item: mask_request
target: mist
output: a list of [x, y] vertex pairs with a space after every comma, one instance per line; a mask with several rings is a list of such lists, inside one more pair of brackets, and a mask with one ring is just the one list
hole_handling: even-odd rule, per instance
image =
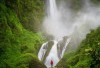
[[[79, 39], [79, 43], [87, 36], [85, 35], [89, 33], [91, 29], [95, 29], [100, 26], [100, 5], [96, 5], [91, 2], [88, 0], [83, 0], [82, 7], [77, 11], [75, 11], [69, 7], [69, 3], [65, 4], [67, 3], [62, 2], [58, 4], [60, 6], [51, 7], [50, 8], [51, 10], [52, 8], [52, 10], [54, 14], [51, 14], [48, 12], [48, 14], [45, 18], [42, 26], [43, 28], [43, 29], [47, 35], [51, 35], [55, 38], [53, 39], [56, 40], [65, 36], [72, 37], [73, 34], [75, 36], [72, 38], [77, 39], [77, 38]], [[56, 10], [55, 7], [56, 7], [58, 8]], [[49, 14], [52, 15], [50, 17]], [[55, 10], [53, 10], [54, 7]], [[49, 10], [48, 8], [48, 11], [49, 11]]]

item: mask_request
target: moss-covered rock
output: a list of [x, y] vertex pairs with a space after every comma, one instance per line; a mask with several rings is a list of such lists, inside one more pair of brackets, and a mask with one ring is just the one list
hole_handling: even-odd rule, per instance
[[[44, 63], [36, 59], [32, 59], [29, 64], [29, 68], [45, 68], [47, 67], [43, 64]], [[34, 62], [35, 62], [35, 63], [34, 64]]]

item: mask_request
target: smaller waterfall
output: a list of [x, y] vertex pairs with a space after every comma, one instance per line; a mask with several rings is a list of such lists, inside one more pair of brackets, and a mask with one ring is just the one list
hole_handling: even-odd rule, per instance
[[61, 55], [61, 59], [63, 57], [65, 52], [66, 48], [68, 45], [71, 39], [72, 38], [68, 38], [68, 40], [66, 42], [65, 47], [64, 45]]
[[39, 53], [38, 54], [38, 58], [42, 61], [47, 50], [48, 45], [46, 44], [49, 42], [45, 42], [47, 43], [44, 43], [40, 49]]
[[[61, 48], [58, 48], [58, 43], [59, 41], [53, 40], [53, 42], [54, 44], [52, 46], [49, 52], [48, 52], [48, 50], [51, 45], [48, 44], [49, 42], [44, 43], [41, 47], [39, 53], [38, 53], [38, 57], [41, 61], [43, 61], [44, 63], [47, 67], [48, 68], [51, 67], [50, 61], [51, 62], [51, 59], [53, 61], [53, 66], [56, 66], [57, 63], [60, 61], [60, 60], [63, 56], [65, 52], [66, 48], [68, 46], [69, 42], [70, 42], [71, 38], [69, 38], [66, 40], [65, 45], [62, 47], [62, 45], [59, 46], [62, 47], [62, 49]], [[60, 59], [58, 54], [60, 54]], [[60, 51], [62, 51], [60, 52]], [[59, 49], [60, 49], [60, 50]], [[58, 52], [59, 52], [59, 53]], [[47, 53], [48, 53], [48, 54]], [[46, 54], [47, 54], [47, 55]], [[44, 59], [44, 60], [43, 60]]]
[[54, 44], [51, 49], [48, 56], [47, 57], [45, 61], [45, 65], [48, 67], [51, 67], [51, 63], [50, 65], [52, 59], [54, 64], [52, 65], [55, 66], [59, 60], [57, 53], [57, 44], [58, 42], [54, 40]]

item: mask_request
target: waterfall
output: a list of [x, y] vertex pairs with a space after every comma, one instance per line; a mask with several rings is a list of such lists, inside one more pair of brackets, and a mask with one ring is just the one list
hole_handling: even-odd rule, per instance
[[[48, 48], [52, 45], [47, 44], [49, 43], [49, 41], [43, 44], [40, 49], [38, 54], [38, 58], [42, 61], [44, 62], [44, 63], [48, 68], [52, 66], [51, 65], [50, 63], [52, 59], [53, 61], [53, 66], [57, 66], [56, 65], [63, 56], [65, 52], [66, 48], [69, 43], [71, 39], [72, 38], [68, 38], [65, 43], [64, 47], [61, 49], [59, 50], [61, 51], [60, 54], [60, 59], [58, 53], [59, 52], [58, 49], [59, 51], [58, 44], [59, 41], [55, 40], [52, 40], [54, 43], [51, 48], [49, 53], [47, 49], [50, 49]], [[48, 52], [47, 57], [46, 54], [45, 56], [46, 52]], [[42, 60], [45, 59], [44, 61]], [[61, 44], [60, 46], [62, 46]], [[47, 58], [44, 58], [45, 57]]]
[[63, 48], [61, 55], [60, 54], [61, 58], [64, 56], [64, 55], [66, 48], [68, 45], [71, 39], [70, 37], [66, 42], [64, 47]]
[[57, 9], [56, 2], [55, 0], [49, 0], [49, 14], [50, 16], [49, 17], [53, 18], [57, 17], [58, 13]]
[[59, 60], [57, 53], [57, 44], [58, 42], [54, 40], [54, 44], [51, 49], [48, 56], [47, 57], [45, 61], [45, 65], [48, 67], [51, 67], [51, 63], [50, 65], [52, 59], [54, 64], [52, 65], [55, 66]]
[[47, 42], [42, 45], [38, 54], [38, 58], [42, 61], [47, 50], [47, 45], [48, 47], [47, 43], [49, 42]]
[[[39, 51], [38, 56], [39, 59], [44, 62], [44, 63], [47, 67], [47, 68], [51, 67], [51, 63], [50, 65], [52, 59], [53, 63], [53, 66], [57, 66], [56, 65], [63, 56], [65, 52], [66, 48], [69, 43], [71, 39], [72, 38], [67, 38], [67, 40], [64, 40], [64, 38], [62, 37], [58, 37], [60, 38], [54, 38], [56, 39], [52, 40], [53, 44], [52, 45], [48, 44], [52, 42], [49, 41], [47, 42], [42, 45]], [[58, 10], [57, 9], [56, 1], [54, 0], [49, 0], [49, 12], [47, 12], [49, 16], [47, 18], [52, 21], [49, 23], [54, 25], [53, 26], [55, 26], [56, 29], [55, 30], [55, 31], [59, 31], [60, 29], [59, 28], [61, 24], [60, 23], [59, 27], [56, 27], [57, 26], [53, 24], [55, 23], [52, 22], [55, 22], [57, 24], [62, 22], [59, 22], [59, 17], [60, 15]], [[64, 44], [65, 45], [59, 44], [61, 40], [63, 44], [64, 43]], [[63, 42], [65, 41], [67, 42]]]

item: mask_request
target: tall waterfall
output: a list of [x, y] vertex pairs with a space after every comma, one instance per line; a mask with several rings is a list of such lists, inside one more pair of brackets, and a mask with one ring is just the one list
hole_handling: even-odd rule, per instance
[[54, 0], [49, 0], [49, 17], [54, 18], [56, 18], [58, 14], [57, 6], [56, 5], [56, 1]]
[[[59, 38], [55, 38], [55, 40], [51, 40], [52, 42], [49, 41], [45, 43], [42, 45], [38, 54], [38, 58], [42, 61], [44, 62], [44, 63], [47, 67], [51, 67], [51, 63], [50, 65], [52, 59], [53, 63], [53, 66], [57, 66], [56, 65], [63, 56], [65, 52], [66, 48], [69, 43], [71, 39], [72, 38], [66, 38], [66, 40], [62, 40], [64, 39], [61, 37]], [[48, 18], [52, 20], [54, 22], [55, 20], [55, 23], [59, 23], [59, 15], [60, 15], [57, 9], [56, 2], [55, 0], [49, 0], [49, 7]], [[63, 44], [64, 42], [64, 44], [65, 45], [59, 44], [61, 40]], [[57, 26], [56, 28], [56, 25], [54, 25], [56, 29], [57, 28], [59, 30]], [[49, 43], [54, 43], [50, 45]]]

